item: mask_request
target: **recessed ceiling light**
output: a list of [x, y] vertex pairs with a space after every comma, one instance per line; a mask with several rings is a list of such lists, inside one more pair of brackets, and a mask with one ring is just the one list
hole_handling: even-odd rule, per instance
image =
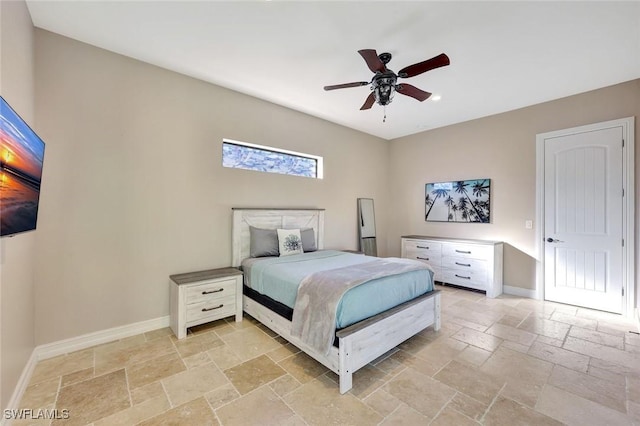
[[435, 102], [439, 101], [439, 99], [440, 101], [442, 97], [443, 96], [435, 94], [437, 95], [433, 95], [430, 99]]

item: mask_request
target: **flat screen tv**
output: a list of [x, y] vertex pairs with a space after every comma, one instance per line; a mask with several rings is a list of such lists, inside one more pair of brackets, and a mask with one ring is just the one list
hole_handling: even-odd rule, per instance
[[7, 236], [35, 229], [36, 227], [45, 144], [17, 113], [13, 110], [5, 100], [0, 95], [0, 236]]

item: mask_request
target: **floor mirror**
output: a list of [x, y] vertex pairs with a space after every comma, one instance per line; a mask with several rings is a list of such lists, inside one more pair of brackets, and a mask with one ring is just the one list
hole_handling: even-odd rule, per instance
[[359, 250], [369, 256], [377, 256], [376, 233], [374, 207], [374, 200], [369, 198], [357, 198], [358, 210]]

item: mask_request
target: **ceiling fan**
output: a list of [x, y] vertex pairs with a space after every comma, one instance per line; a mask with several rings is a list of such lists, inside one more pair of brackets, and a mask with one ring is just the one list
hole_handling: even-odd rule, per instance
[[447, 55], [443, 53], [430, 59], [406, 67], [400, 70], [397, 74], [385, 66], [391, 60], [392, 56], [390, 53], [382, 53], [378, 55], [375, 49], [365, 49], [357, 51], [365, 61], [370, 70], [375, 74], [370, 82], [364, 81], [327, 86], [323, 87], [325, 91], [345, 88], [365, 86], [371, 84], [371, 92], [360, 109], [361, 110], [370, 109], [376, 101], [379, 105], [386, 106], [391, 102], [395, 92], [412, 97], [422, 102], [430, 97], [431, 93], [422, 90], [412, 85], [404, 83], [397, 83], [397, 78], [406, 78], [413, 77], [436, 68], [449, 65], [450, 61]]

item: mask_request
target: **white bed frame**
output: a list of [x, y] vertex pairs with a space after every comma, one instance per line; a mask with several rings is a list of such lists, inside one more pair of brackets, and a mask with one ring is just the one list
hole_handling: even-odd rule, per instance
[[[433, 325], [435, 330], [440, 330], [440, 294], [438, 289], [424, 295], [370, 318], [343, 329], [336, 333], [339, 342], [338, 349], [333, 345], [328, 355], [321, 353], [290, 334], [291, 322], [246, 296], [243, 297], [243, 309], [247, 313], [334, 372], [339, 375], [341, 395], [351, 390], [353, 373], [427, 327]], [[233, 208], [232, 246], [232, 265], [238, 267], [245, 258], [249, 257], [250, 247], [249, 226], [271, 229], [284, 228], [314, 228], [318, 249], [324, 248], [324, 210], [318, 209], [247, 209]]]

